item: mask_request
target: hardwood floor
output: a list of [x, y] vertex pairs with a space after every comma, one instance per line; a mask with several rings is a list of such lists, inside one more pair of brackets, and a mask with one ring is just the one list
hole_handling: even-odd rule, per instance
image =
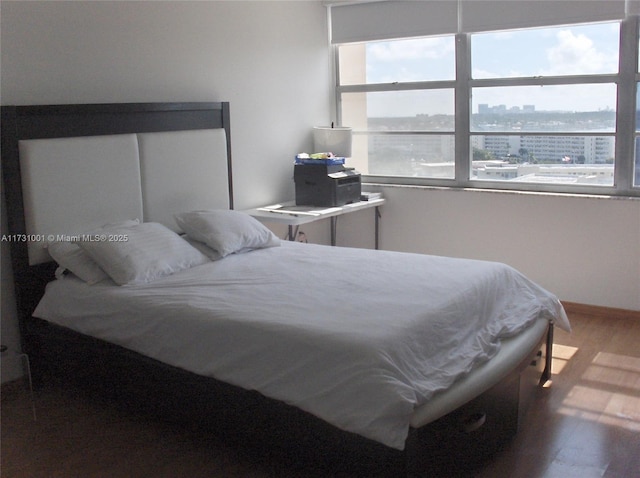
[[[525, 415], [518, 435], [472, 476], [479, 478], [521, 477], [526, 478], [581, 477], [640, 478], [640, 321], [636, 313], [626, 316], [615, 311], [600, 310], [593, 314], [591, 309], [567, 305], [573, 328], [572, 334], [556, 331], [552, 387], [539, 390], [532, 406]], [[125, 411], [111, 403], [91, 397], [71, 388], [42, 388], [34, 393], [37, 418], [34, 422], [28, 391], [20, 381], [2, 386], [1, 474], [2, 478], [145, 477], [197, 478], [202, 477], [326, 477], [327, 473], [306, 466], [265, 458], [250, 448], [229, 444], [210, 433], [169, 424]], [[331, 476], [355, 476], [337, 473]]]
[[611, 311], [612, 315], [603, 314], [591, 315], [581, 307], [567, 307], [573, 330], [571, 334], [556, 330], [553, 366], [553, 385], [549, 388], [540, 390], [533, 407], [528, 411], [518, 436], [477, 475], [483, 478], [512, 476], [553, 478], [558, 477], [640, 478], [640, 319]]

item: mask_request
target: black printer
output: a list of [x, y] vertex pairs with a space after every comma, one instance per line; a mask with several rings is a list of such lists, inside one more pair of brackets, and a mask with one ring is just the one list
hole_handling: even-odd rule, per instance
[[361, 189], [361, 174], [353, 169], [345, 168], [343, 164], [294, 164], [294, 174], [296, 205], [323, 206], [339, 206], [360, 201]]

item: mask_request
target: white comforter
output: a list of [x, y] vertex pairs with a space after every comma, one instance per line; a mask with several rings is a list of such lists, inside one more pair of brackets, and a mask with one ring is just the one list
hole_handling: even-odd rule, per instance
[[51, 282], [34, 315], [89, 335], [109, 341], [178, 367], [259, 392], [306, 410], [336, 426], [402, 450], [413, 409], [498, 352], [501, 339], [519, 333], [543, 315], [567, 330], [569, 325], [558, 299], [504, 264], [403, 253], [288, 243], [275, 247], [227, 257], [145, 285], [119, 287], [108, 281], [89, 286], [72, 277]]

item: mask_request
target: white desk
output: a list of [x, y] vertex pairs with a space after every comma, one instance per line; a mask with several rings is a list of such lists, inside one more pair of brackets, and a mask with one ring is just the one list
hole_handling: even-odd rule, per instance
[[256, 208], [244, 211], [255, 218], [263, 222], [270, 222], [288, 225], [288, 240], [295, 240], [298, 226], [319, 220], [329, 218], [331, 219], [331, 245], [336, 245], [336, 223], [339, 216], [360, 210], [373, 208], [375, 216], [375, 248], [378, 249], [379, 245], [379, 224], [380, 214], [379, 207], [384, 204], [385, 198], [379, 198], [366, 201], [362, 201], [341, 206], [331, 207], [296, 206], [294, 201], [285, 202], [268, 206]]

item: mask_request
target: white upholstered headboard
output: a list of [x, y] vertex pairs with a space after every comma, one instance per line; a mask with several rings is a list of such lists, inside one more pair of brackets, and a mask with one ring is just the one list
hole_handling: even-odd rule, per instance
[[174, 230], [179, 231], [173, 217], [175, 213], [198, 209], [226, 209], [230, 207], [227, 187], [226, 138], [224, 129], [196, 130], [63, 138], [26, 140], [19, 141], [19, 149], [27, 235], [35, 240], [28, 241], [29, 264], [35, 264], [51, 260], [44, 246], [48, 239], [87, 233], [103, 225], [128, 219], [139, 219], [146, 222], [159, 222]]
[[173, 217], [174, 213], [197, 209], [233, 208], [230, 146], [229, 103], [143, 103], [76, 105], [2, 106], [2, 151], [4, 190], [8, 207], [9, 234], [29, 239], [12, 243], [12, 262], [17, 275], [30, 266], [51, 261], [44, 245], [48, 240], [86, 233], [105, 224], [136, 218], [149, 222], [159, 222], [178, 232]]
[[138, 134], [139, 143], [141, 174], [143, 219], [147, 222], [159, 222], [176, 231], [179, 230], [174, 220], [174, 214], [197, 209], [230, 209], [227, 176], [227, 164], [226, 159], [227, 149], [225, 131], [221, 129], [208, 130], [150, 133]]

